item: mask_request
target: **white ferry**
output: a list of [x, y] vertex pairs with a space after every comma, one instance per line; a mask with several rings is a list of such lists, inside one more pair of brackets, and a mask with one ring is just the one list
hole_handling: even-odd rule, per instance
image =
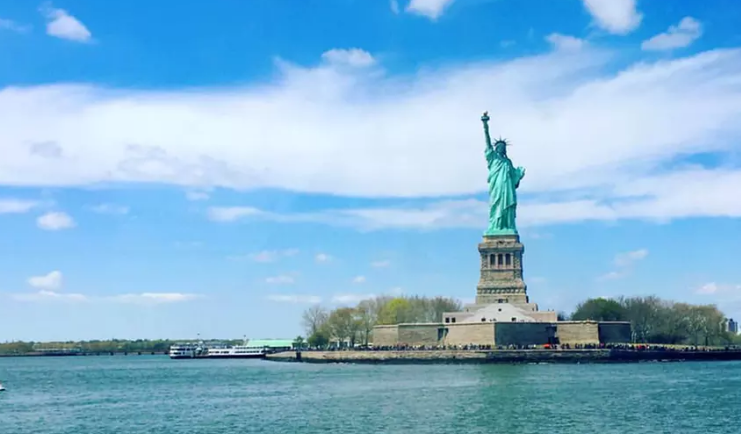
[[170, 359], [187, 359], [194, 358], [198, 356], [200, 352], [200, 347], [196, 345], [188, 344], [183, 344], [179, 345], [174, 345], [170, 347], [169, 354]]
[[251, 346], [248, 344], [244, 345], [239, 345], [227, 347], [220, 347], [208, 348], [207, 355], [208, 358], [264, 358], [267, 352], [266, 348], [261, 346]]

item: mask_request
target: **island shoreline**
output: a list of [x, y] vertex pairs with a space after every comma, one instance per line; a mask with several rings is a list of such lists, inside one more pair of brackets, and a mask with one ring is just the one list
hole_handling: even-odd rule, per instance
[[546, 350], [481, 350], [459, 351], [433, 350], [373, 351], [288, 351], [266, 355], [266, 360], [280, 362], [327, 364], [455, 364], [541, 364], [622, 363], [657, 362], [726, 361], [741, 361], [741, 350], [676, 351], [628, 350], [606, 349]]

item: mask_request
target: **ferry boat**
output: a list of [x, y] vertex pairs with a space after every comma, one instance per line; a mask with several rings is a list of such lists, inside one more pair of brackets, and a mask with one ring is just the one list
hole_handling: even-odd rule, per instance
[[266, 347], [251, 346], [248, 344], [243, 345], [239, 345], [227, 347], [220, 347], [208, 348], [207, 355], [208, 358], [264, 358], [267, 352]]
[[189, 359], [199, 357], [202, 350], [199, 345], [189, 344], [171, 345], [169, 352], [169, 357], [172, 359]]

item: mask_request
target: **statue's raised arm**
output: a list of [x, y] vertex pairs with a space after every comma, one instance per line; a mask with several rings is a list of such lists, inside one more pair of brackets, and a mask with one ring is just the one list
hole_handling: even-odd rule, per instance
[[485, 136], [486, 144], [486, 149], [488, 150], [492, 149], [492, 145], [489, 130], [488, 122], [490, 119], [488, 115], [488, 111], [485, 111], [482, 116], [481, 119], [483, 123], [484, 127]]

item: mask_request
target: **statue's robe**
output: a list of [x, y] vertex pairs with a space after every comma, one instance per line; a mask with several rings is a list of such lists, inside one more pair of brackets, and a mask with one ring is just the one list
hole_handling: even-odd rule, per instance
[[522, 168], [515, 168], [510, 160], [503, 152], [504, 145], [498, 144], [497, 149], [487, 148], [485, 154], [489, 171], [488, 178], [490, 211], [489, 218], [489, 225], [485, 235], [510, 234], [517, 234], [515, 223], [517, 199], [516, 191], [524, 174]]

